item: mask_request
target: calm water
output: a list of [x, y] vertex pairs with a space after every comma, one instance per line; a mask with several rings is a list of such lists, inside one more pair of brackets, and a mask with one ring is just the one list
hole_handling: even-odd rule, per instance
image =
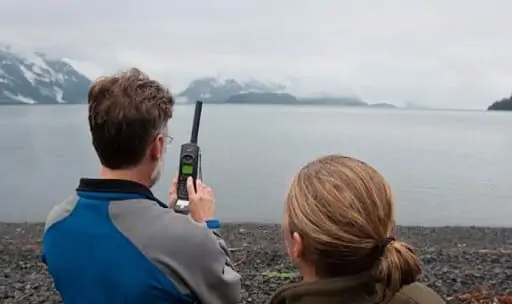
[[[502, 113], [440, 111], [422, 111], [313, 107], [204, 105], [200, 142], [204, 152], [203, 169], [205, 181], [214, 188], [218, 201], [218, 214], [224, 220], [274, 222], [280, 219], [284, 194], [292, 175], [304, 164], [315, 157], [330, 153], [341, 153], [365, 160], [383, 172], [394, 188], [397, 202], [398, 222], [402, 224], [447, 225], [512, 225], [512, 114]], [[96, 176], [98, 164], [91, 146], [86, 121], [86, 106], [7, 107], [3, 105], [0, 109], [0, 167], [2, 171], [2, 182], [0, 186], [0, 221], [42, 221], [51, 207], [73, 193], [80, 176]], [[167, 156], [166, 173], [155, 189], [156, 194], [166, 201], [169, 182], [177, 166], [177, 156], [180, 144], [188, 140], [193, 111], [193, 106], [178, 106], [170, 124], [175, 141]]]

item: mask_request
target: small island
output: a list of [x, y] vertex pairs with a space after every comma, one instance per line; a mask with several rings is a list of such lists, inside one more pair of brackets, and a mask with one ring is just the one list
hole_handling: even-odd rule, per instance
[[259, 92], [251, 92], [247, 93], [234, 94], [223, 102], [229, 104], [252, 104], [285, 105], [313, 105], [320, 106], [318, 105], [331, 106], [346, 106], [367, 107], [389, 109], [394, 109], [398, 107], [388, 103], [383, 103], [369, 104], [359, 99], [352, 97], [317, 97], [299, 98], [287, 93]]
[[502, 99], [493, 103], [493, 104], [488, 107], [488, 111], [512, 111], [512, 95], [511, 97]]
[[355, 106], [365, 106], [369, 105], [365, 102], [357, 98], [353, 97], [311, 97], [307, 98], [302, 98], [299, 100], [301, 104], [314, 105], [334, 105]]
[[398, 107], [392, 104], [386, 103], [382, 102], [384, 103], [369, 104], [369, 106], [374, 108], [389, 109], [395, 109]]
[[235, 94], [230, 97], [224, 102], [230, 104], [296, 104], [299, 102], [296, 97], [290, 94], [284, 93], [257, 92], [256, 92], [252, 92], [246, 93]]

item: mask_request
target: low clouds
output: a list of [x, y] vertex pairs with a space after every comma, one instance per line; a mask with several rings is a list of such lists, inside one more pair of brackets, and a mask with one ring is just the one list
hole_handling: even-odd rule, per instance
[[398, 103], [412, 101], [443, 108], [484, 108], [493, 100], [512, 94], [512, 40], [508, 37], [512, 2], [504, 0], [481, 1], [441, 0], [420, 1], [386, 0], [335, 1], [273, 0], [244, 1], [230, 0], [147, 1], [121, 0], [98, 1], [58, 0], [5, 0], [0, 2], [0, 39], [82, 61], [92, 74], [114, 71], [125, 66], [135, 65], [169, 84], [175, 90], [181, 89], [194, 77], [222, 75], [227, 77], [252, 78], [285, 82], [295, 94], [355, 94], [371, 102], [389, 101]]

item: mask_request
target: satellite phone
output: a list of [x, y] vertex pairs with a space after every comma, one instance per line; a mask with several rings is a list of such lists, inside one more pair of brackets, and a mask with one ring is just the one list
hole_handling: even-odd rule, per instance
[[196, 180], [197, 178], [201, 179], [201, 153], [200, 148], [197, 143], [202, 109], [202, 101], [196, 101], [190, 142], [182, 145], [180, 154], [179, 167], [177, 186], [177, 201], [174, 207], [174, 211], [181, 214], [188, 215], [189, 213], [189, 198], [187, 190], [187, 179], [192, 176], [194, 183], [194, 187], [196, 190]]

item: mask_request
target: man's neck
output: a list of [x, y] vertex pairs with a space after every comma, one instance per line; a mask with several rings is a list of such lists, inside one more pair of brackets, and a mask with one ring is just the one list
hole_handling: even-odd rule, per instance
[[103, 179], [108, 179], [127, 180], [136, 182], [141, 184], [149, 188], [151, 187], [151, 183], [148, 178], [141, 178], [141, 174], [135, 170], [134, 169], [124, 170], [111, 170], [102, 166], [100, 169], [100, 178]]

